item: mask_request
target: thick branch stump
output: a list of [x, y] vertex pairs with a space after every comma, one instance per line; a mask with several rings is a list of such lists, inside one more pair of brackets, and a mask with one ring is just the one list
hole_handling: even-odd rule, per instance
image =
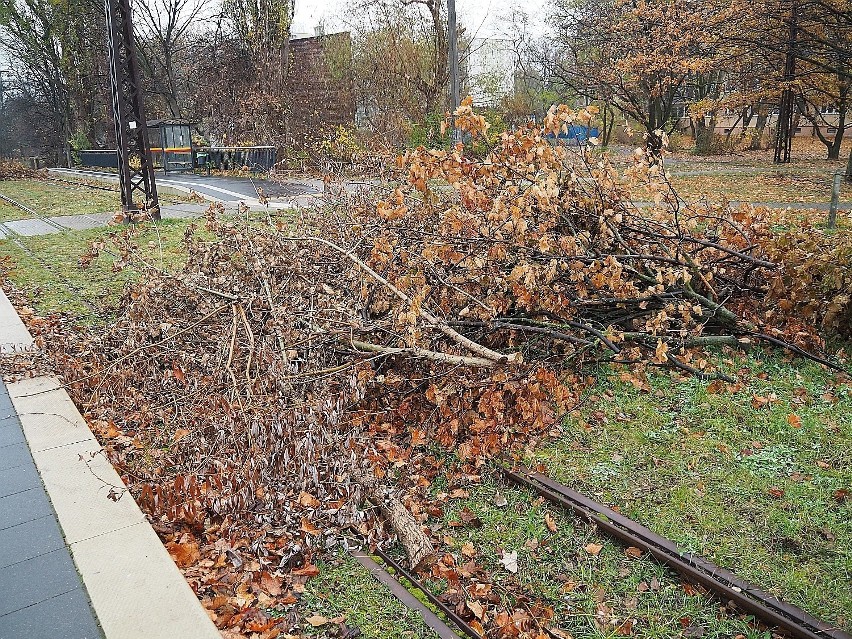
[[366, 498], [380, 509], [391, 525], [405, 549], [411, 569], [416, 572], [434, 560], [435, 550], [428, 536], [424, 533], [422, 528], [401, 501], [394, 496], [389, 488], [381, 483], [373, 475], [359, 471], [354, 471], [353, 477], [365, 491]]

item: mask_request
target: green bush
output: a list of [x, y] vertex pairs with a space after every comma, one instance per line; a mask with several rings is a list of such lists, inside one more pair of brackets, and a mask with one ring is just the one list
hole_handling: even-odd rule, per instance
[[79, 151], [91, 148], [91, 143], [84, 132], [78, 130], [70, 138], [69, 143], [71, 148], [72, 160], [74, 165], [78, 165], [81, 164], [81, 159], [79, 153]]
[[449, 149], [452, 143], [452, 132], [449, 126], [442, 132], [442, 125], [446, 119], [443, 113], [435, 112], [427, 115], [423, 122], [414, 122], [410, 123], [410, 128], [406, 142], [406, 147], [411, 148], [416, 148], [422, 146], [430, 148], [440, 148]]

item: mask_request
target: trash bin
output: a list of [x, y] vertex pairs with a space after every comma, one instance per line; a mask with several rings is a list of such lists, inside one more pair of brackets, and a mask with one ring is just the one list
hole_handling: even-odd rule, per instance
[[210, 175], [211, 170], [210, 165], [209, 158], [209, 154], [205, 152], [199, 152], [195, 154], [195, 164], [196, 168], [206, 168], [207, 175]]

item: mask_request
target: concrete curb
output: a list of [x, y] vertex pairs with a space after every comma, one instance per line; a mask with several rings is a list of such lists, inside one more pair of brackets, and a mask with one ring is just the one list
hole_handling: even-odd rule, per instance
[[33, 339], [2, 289], [0, 289], [0, 353], [10, 353], [30, 350], [34, 348], [34, 343]]
[[[88, 592], [92, 606], [107, 639], [221, 639], [219, 633], [111, 464], [67, 393], [55, 378], [38, 377], [8, 384], [8, 391], [23, 428], [29, 448], [56, 514], [67, 545]], [[15, 340], [23, 325], [3, 294], [0, 298], [0, 324], [5, 345], [7, 339], [6, 326], [16, 326], [10, 312], [20, 325], [16, 327]]]

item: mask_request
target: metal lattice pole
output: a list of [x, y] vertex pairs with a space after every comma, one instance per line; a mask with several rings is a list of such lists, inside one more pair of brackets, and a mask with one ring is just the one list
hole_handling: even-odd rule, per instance
[[[145, 112], [142, 98], [140, 76], [134, 43], [130, 4], [130, 0], [105, 0], [105, 5], [109, 42], [110, 69], [112, 97], [122, 201], [125, 212], [145, 210], [152, 219], [159, 220], [160, 216], [153, 166], [148, 139]], [[141, 205], [137, 204], [136, 195]]]
[[792, 138], [794, 134], [793, 121], [795, 102], [794, 90], [790, 85], [796, 78], [797, 38], [798, 33], [796, 0], [791, 0], [789, 15], [787, 51], [785, 58], [784, 80], [785, 86], [781, 96], [777, 126], [774, 156], [774, 163], [789, 163], [791, 159]]

